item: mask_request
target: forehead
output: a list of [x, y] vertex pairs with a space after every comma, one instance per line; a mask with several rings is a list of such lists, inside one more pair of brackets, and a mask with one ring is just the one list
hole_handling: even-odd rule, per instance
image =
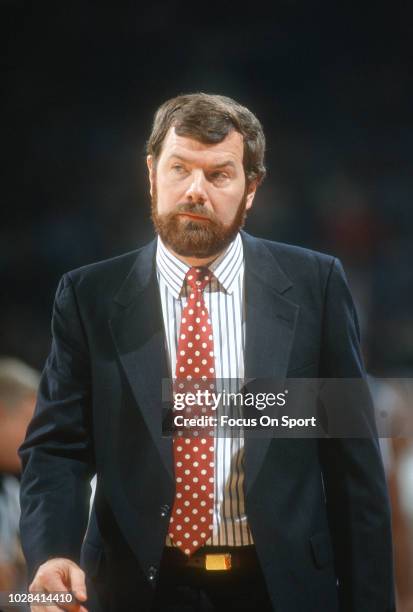
[[219, 162], [221, 160], [229, 159], [242, 163], [244, 150], [243, 137], [239, 132], [232, 130], [220, 143], [203, 143], [193, 138], [186, 136], [179, 136], [176, 132], [173, 126], [168, 131], [162, 146], [161, 158], [167, 159], [175, 155], [186, 158], [190, 161], [196, 161], [198, 160]]

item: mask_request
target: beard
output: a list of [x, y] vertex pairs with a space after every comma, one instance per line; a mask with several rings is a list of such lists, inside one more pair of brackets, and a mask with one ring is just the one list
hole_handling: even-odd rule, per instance
[[[159, 215], [157, 209], [157, 195], [156, 186], [154, 186], [152, 195], [151, 216], [155, 230], [165, 244], [179, 255], [189, 257], [206, 258], [216, 256], [226, 248], [234, 239], [239, 231], [244, 225], [247, 213], [246, 209], [247, 193], [247, 187], [242, 198], [237, 208], [233, 221], [228, 225], [224, 225], [213, 212], [206, 209], [202, 204], [192, 203], [184, 203], [177, 205], [176, 209], [170, 213]], [[185, 212], [203, 217], [202, 221], [179, 216]]]

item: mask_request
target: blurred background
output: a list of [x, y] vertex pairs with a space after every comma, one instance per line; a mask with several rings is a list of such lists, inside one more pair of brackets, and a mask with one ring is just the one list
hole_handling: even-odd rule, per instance
[[[1, 300], [0, 305], [1, 355], [17, 358], [38, 371], [42, 367], [50, 346], [50, 315], [58, 278], [67, 270], [137, 248], [152, 237], [144, 153], [154, 111], [167, 98], [184, 92], [201, 91], [229, 95], [249, 107], [262, 120], [268, 143], [267, 176], [248, 219], [246, 229], [258, 235], [328, 252], [342, 259], [358, 307], [367, 367], [373, 377], [409, 377], [413, 364], [413, 221], [412, 8], [408, 2], [352, 4], [285, 0], [250, 5], [169, 1], [107, 3], [1, 0], [2, 85], [2, 221], [0, 231]], [[397, 438], [383, 443], [400, 541], [399, 580], [405, 610], [412, 586], [410, 544], [413, 538], [413, 454], [410, 441]], [[388, 402], [386, 386], [376, 390]]]

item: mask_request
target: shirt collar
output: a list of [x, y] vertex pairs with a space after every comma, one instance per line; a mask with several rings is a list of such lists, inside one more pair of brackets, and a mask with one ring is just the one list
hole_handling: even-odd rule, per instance
[[[208, 266], [211, 271], [220, 284], [227, 293], [232, 293], [238, 276], [242, 273], [244, 261], [243, 248], [241, 237], [238, 232], [235, 238], [228, 246], [227, 249]], [[174, 297], [178, 299], [184, 284], [186, 274], [190, 266], [183, 262], [170, 252], [158, 235], [156, 258], [156, 265], [159, 273]]]

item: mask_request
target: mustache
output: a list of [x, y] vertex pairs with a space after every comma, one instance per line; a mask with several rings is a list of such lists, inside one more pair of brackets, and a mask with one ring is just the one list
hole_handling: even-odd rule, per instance
[[187, 213], [196, 215], [212, 221], [216, 221], [215, 215], [209, 211], [202, 205], [194, 203], [182, 203], [177, 206], [176, 210], [171, 213], [172, 216], [176, 216], [183, 213]]

